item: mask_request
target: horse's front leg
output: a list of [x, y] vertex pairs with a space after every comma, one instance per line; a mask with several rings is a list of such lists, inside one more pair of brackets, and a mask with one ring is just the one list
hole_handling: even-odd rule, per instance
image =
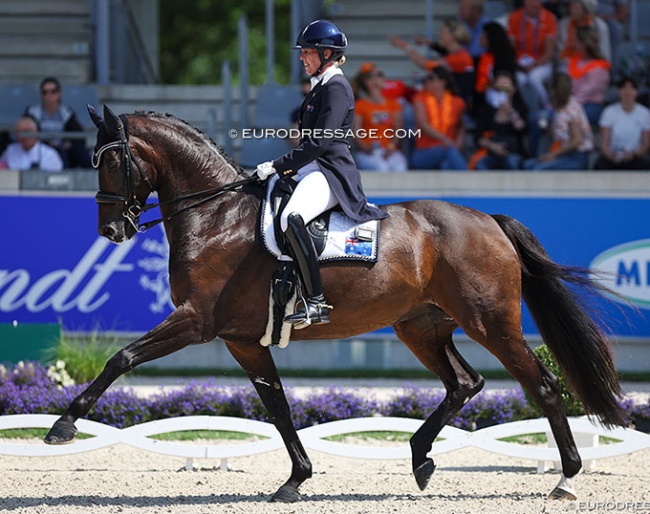
[[299, 488], [303, 482], [312, 477], [312, 465], [299, 438], [291, 420], [290, 410], [276, 367], [269, 349], [256, 343], [244, 345], [240, 345], [226, 341], [227, 346], [230, 352], [247, 374], [253, 384], [283, 440], [292, 462], [292, 472], [290, 477], [278, 490], [273, 496], [271, 502], [294, 502], [301, 499]]
[[125, 347], [114, 355], [107, 363], [100, 375], [71, 403], [67, 410], [54, 424], [44, 439], [47, 444], [64, 444], [73, 440], [77, 431], [74, 423], [89, 412], [98, 399], [115, 380], [138, 365], [172, 353], [202, 339], [198, 329], [201, 325], [197, 320], [197, 315], [192, 307], [185, 305], [175, 310], [165, 321], [139, 339]]

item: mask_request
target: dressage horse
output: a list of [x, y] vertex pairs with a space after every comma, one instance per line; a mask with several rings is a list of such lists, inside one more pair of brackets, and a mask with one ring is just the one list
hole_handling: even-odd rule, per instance
[[[391, 216], [381, 222], [381, 245], [379, 262], [333, 262], [322, 265], [323, 286], [333, 307], [330, 324], [309, 327], [299, 333], [301, 341], [346, 338], [390, 326], [421, 363], [440, 378], [446, 387], [446, 397], [410, 439], [413, 473], [421, 491], [427, 486], [436, 467], [427, 454], [440, 431], [484, 385], [484, 380], [457, 351], [451, 336], [458, 327], [494, 355], [540, 406], [549, 421], [561, 455], [563, 476], [550, 498], [576, 498], [572, 478], [581, 470], [581, 461], [563, 408], [557, 378], [540, 362], [523, 337], [521, 322], [521, 298], [525, 300], [544, 340], [556, 357], [571, 387], [585, 405], [586, 411], [608, 426], [625, 425], [626, 417], [618, 402], [622, 393], [607, 341], [596, 322], [581, 305], [573, 286], [590, 290], [598, 287], [586, 270], [554, 263], [532, 233], [517, 220], [441, 201], [423, 200], [381, 206]], [[103, 116], [88, 107], [98, 131], [94, 162], [99, 171], [98, 234], [120, 244], [149, 226], [138, 222], [150, 194], [156, 190], [169, 248], [169, 279], [174, 310], [162, 323], [115, 354], [98, 377], [73, 402], [53, 426], [44, 440], [51, 445], [70, 442], [76, 435], [75, 421], [87, 414], [97, 400], [118, 377], [139, 365], [187, 347], [220, 338], [251, 380], [285, 444], [292, 462], [291, 477], [271, 496], [273, 501], [292, 502], [300, 499], [299, 485], [312, 476], [312, 466], [291, 421], [289, 406], [269, 348], [258, 344], [267, 327], [270, 280], [279, 263], [263, 249], [257, 229], [263, 185], [242, 173], [209, 138], [185, 122], [167, 114], [141, 113], [117, 116], [105, 106]], [[292, 350], [309, 352], [309, 343]]]

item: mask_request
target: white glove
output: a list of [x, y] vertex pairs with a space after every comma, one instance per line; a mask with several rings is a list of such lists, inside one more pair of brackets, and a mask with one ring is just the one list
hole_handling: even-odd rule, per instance
[[255, 172], [260, 180], [264, 180], [275, 173], [277, 171], [274, 169], [272, 161], [268, 161], [257, 165]]

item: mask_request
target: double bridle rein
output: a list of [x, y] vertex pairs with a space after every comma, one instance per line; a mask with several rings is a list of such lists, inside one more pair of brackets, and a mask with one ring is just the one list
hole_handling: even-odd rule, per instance
[[[140, 177], [152, 193], [156, 191], [130, 147], [124, 125], [121, 121], [118, 126], [119, 140], [108, 143], [97, 150], [92, 157], [92, 166], [98, 170], [103, 153], [109, 150], [118, 149], [122, 151], [122, 158], [124, 165], [124, 194], [120, 195], [110, 192], [98, 191], [95, 196], [96, 204], [108, 204], [112, 205], [123, 204], [122, 216], [131, 224], [137, 233], [141, 233], [162, 222], [167, 221], [181, 213], [207, 203], [228, 192], [241, 191], [243, 186], [258, 179], [253, 176], [218, 187], [183, 195], [163, 202], [142, 204], [137, 198], [135, 191], [136, 187], [135, 178], [133, 171], [133, 165], [138, 170]], [[179, 209], [164, 217], [140, 224], [139, 219], [143, 213], [160, 206], [198, 197], [204, 197], [197, 201]]]

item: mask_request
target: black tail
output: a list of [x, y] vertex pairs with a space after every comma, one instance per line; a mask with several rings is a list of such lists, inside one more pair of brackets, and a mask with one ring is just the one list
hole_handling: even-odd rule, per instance
[[618, 402], [623, 394], [611, 352], [605, 335], [574, 293], [568, 288], [565, 282], [573, 284], [588, 292], [597, 294], [603, 289], [591, 277], [588, 269], [560, 265], [554, 262], [531, 231], [516, 219], [502, 215], [493, 215], [493, 217], [516, 248], [521, 262], [523, 296], [544, 341], [555, 357], [570, 387], [582, 402], [587, 413], [598, 417], [605, 426], [628, 425], [626, 414]]

